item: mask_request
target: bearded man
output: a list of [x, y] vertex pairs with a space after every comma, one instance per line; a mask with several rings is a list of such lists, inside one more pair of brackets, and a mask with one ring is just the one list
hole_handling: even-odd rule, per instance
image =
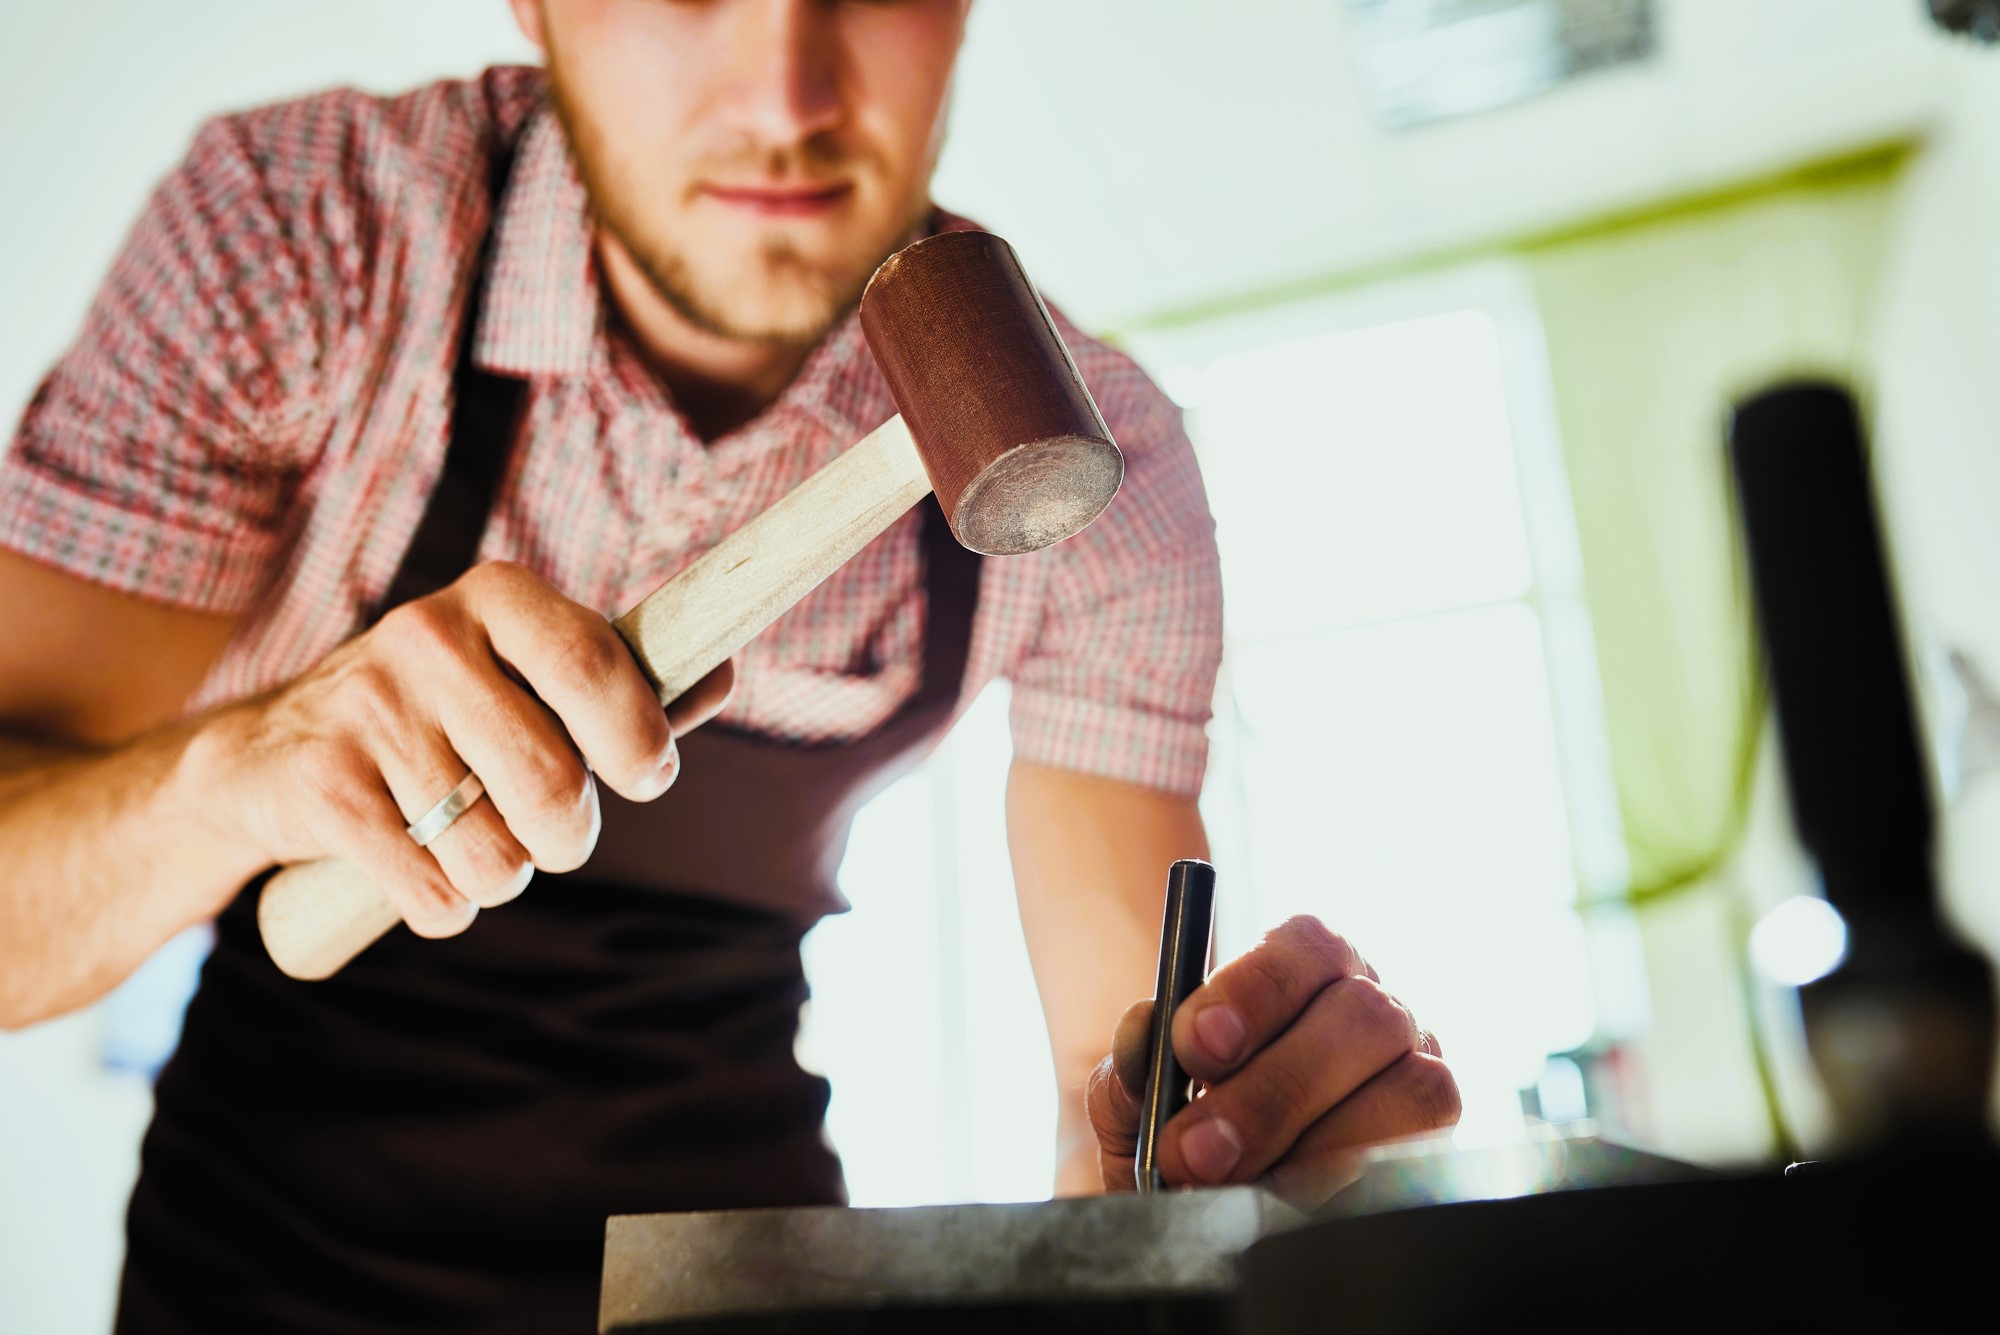
[[[604, 614], [625, 609], [895, 411], [852, 313], [875, 266], [926, 232], [964, 227], [928, 194], [970, 0], [512, 0], [547, 68], [507, 68], [386, 98], [340, 91], [213, 121], [151, 199], [74, 344], [32, 400], [0, 469], [0, 723], [0, 1020], [18, 1026], [89, 1003], [185, 925], [215, 919], [217, 939], [158, 1098], [131, 1207], [120, 1331], [590, 1330], [607, 1214], [841, 1201], [841, 1171], [821, 1132], [828, 1089], [794, 1062], [802, 931], [841, 903], [832, 878], [855, 808], [925, 752], [987, 681], [1013, 683], [1008, 818], [1020, 902], [1063, 1090], [1061, 1189], [1129, 1185], [1142, 1028], [1166, 866], [1206, 848], [1196, 805], [1221, 636], [1213, 526], [1177, 412], [1128, 360], [1059, 322], [1129, 464], [1125, 491], [1085, 534], [1036, 555], [983, 561], [953, 543], [929, 502], [893, 527], [704, 684], [664, 712]], [[1159, 1157], [1173, 1184], [1267, 1180], [1309, 1194], [1369, 1141], [1454, 1121], [1458, 1094], [1434, 1046], [1344, 939], [1301, 919], [1216, 973], [1175, 1022], [1175, 1046], [1207, 1092], [1165, 1130]], [[408, 923], [325, 983], [285, 979], [258, 945], [253, 892], [274, 865], [333, 855], [360, 866]], [[423, 845], [409, 828], [476, 776], [484, 794]]]

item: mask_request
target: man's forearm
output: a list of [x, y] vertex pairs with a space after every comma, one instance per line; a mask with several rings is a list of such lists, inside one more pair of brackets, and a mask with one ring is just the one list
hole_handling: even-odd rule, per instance
[[202, 803], [200, 724], [184, 721], [111, 749], [85, 751], [0, 733], [0, 1026], [19, 1027], [74, 1009], [105, 993], [180, 929], [211, 916], [262, 866], [256, 853], [223, 836]]
[[1047, 1021], [1059, 1088], [1057, 1192], [1064, 1195], [1102, 1191], [1096, 1139], [1084, 1115], [1083, 1087], [1091, 1071], [1107, 1050], [1120, 1016], [1131, 1003], [1150, 994], [1155, 970], [1166, 870], [1176, 858], [1207, 856], [1206, 838], [1194, 799], [1017, 761], [1010, 771], [1007, 797], [1009, 840], [1024, 930]]

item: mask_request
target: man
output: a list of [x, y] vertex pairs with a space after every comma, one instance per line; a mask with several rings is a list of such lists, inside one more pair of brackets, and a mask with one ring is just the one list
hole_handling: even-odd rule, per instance
[[[72, 349], [39, 391], [0, 470], [0, 715], [12, 730], [0, 792], [0, 1019], [18, 1026], [89, 1002], [185, 924], [216, 917], [219, 938], [159, 1097], [131, 1210], [122, 1330], [588, 1329], [605, 1214], [840, 1199], [839, 1171], [820, 1134], [826, 1089], [792, 1062], [800, 931], [839, 902], [830, 878], [853, 808], [926, 747], [986, 679], [1012, 678], [1017, 755], [1007, 813], [1021, 905], [1066, 1098], [1061, 1188], [1079, 1192], [1129, 1184], [1144, 1004], [1167, 864], [1205, 849], [1195, 803], [1220, 625], [1212, 525], [1176, 414], [1127, 360], [1063, 327], [1130, 465], [1125, 491], [1089, 531], [1044, 554], [982, 562], [951, 543], [928, 509], [903, 520], [756, 642], [728, 668], [663, 713], [603, 615], [626, 607], [893, 411], [850, 312], [878, 261], [948, 219], [927, 196], [969, 0], [512, 0], [548, 71], [505, 70], [387, 100], [340, 92], [213, 122], [153, 198]], [[1216, 974], [1176, 1022], [1175, 1045], [1207, 1091], [1162, 1137], [1170, 1182], [1270, 1181], [1297, 1194], [1323, 1193], [1363, 1143], [1452, 1123], [1458, 1095], [1434, 1045], [1340, 937], [1298, 920]], [[254, 884], [272, 866], [331, 854], [366, 869], [409, 923], [324, 984], [283, 979], [257, 947]], [[473, 775], [486, 794], [449, 822], [422, 819]]]

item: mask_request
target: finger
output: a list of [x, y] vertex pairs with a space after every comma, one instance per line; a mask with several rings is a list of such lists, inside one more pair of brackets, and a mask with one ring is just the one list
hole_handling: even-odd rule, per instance
[[677, 699], [668, 705], [666, 711], [668, 721], [676, 737], [684, 734], [711, 720], [726, 706], [733, 693], [735, 682], [734, 660], [725, 660]]
[[1154, 1003], [1150, 998], [1132, 1003], [1122, 1015], [1115, 1032], [1112, 1051], [1113, 1071], [1121, 1087], [1134, 1101], [1136, 1121], [1136, 1103], [1142, 1098], [1148, 1074], [1149, 1050]]
[[1114, 1059], [1108, 1055], [1092, 1072], [1085, 1085], [1085, 1110], [1097, 1142], [1101, 1182], [1108, 1191], [1135, 1189], [1134, 1164], [1137, 1144], [1138, 1102], [1121, 1084], [1114, 1070]]
[[1386, 1141], [1439, 1132], [1456, 1125], [1462, 1109], [1459, 1087], [1445, 1063], [1435, 1056], [1409, 1052], [1317, 1121], [1263, 1180], [1274, 1193], [1301, 1209], [1315, 1209], [1356, 1177], [1370, 1147]]
[[462, 931], [474, 920], [479, 908], [455, 889], [434, 857], [409, 838], [402, 812], [374, 765], [357, 754], [346, 764], [315, 767], [308, 779], [318, 791], [307, 807], [309, 832], [328, 855], [352, 862], [391, 901], [414, 932], [425, 937], [446, 937]]
[[1134, 1166], [1144, 1080], [1147, 1039], [1153, 1003], [1149, 1000], [1133, 1004], [1120, 1019], [1112, 1050], [1090, 1075], [1085, 1087], [1085, 1112], [1099, 1146], [1099, 1165], [1102, 1182], [1108, 1191], [1135, 1189]]
[[1161, 1134], [1160, 1163], [1168, 1181], [1212, 1183], [1253, 1179], [1285, 1155], [1305, 1129], [1387, 1067], [1415, 1050], [1417, 1029], [1408, 1011], [1378, 984], [1363, 977], [1347, 977], [1326, 986], [1286, 1031], [1227, 1079], [1209, 1084], [1204, 1095], [1173, 1119]]
[[635, 801], [648, 801], [667, 791], [678, 762], [666, 714], [625, 643], [602, 615], [575, 603], [523, 567], [489, 562], [459, 581], [497, 656], [521, 675], [532, 691], [553, 710], [595, 774], [621, 795]]
[[563, 726], [552, 710], [492, 665], [483, 670], [476, 666], [456, 674], [440, 700], [441, 722], [452, 747], [485, 785], [489, 802], [536, 868], [561, 873], [580, 867], [593, 851], [602, 819], [595, 785]]
[[532, 857], [513, 834], [488, 795], [466, 811], [427, 847], [458, 891], [479, 908], [493, 908], [511, 901], [525, 890], [536, 868]]
[[1289, 919], [1250, 951], [1220, 968], [1184, 1002], [1174, 1017], [1173, 1043], [1183, 1065], [1194, 1078], [1210, 1082], [1222, 1080], [1287, 1029], [1326, 986], [1354, 976], [1378, 982], [1374, 971], [1344, 938], [1330, 931], [1317, 918], [1302, 916]]
[[[487, 796], [475, 802], [420, 851], [439, 865], [455, 890], [475, 906], [492, 907], [512, 899], [523, 890], [534, 867], [528, 852], [510, 831], [502, 813], [492, 804], [490, 783]], [[481, 766], [470, 764], [444, 735], [426, 723], [414, 721], [390, 726], [379, 740], [377, 758], [383, 780], [403, 817], [403, 837], [416, 847], [407, 829], [457, 789], [471, 771], [486, 779]]]

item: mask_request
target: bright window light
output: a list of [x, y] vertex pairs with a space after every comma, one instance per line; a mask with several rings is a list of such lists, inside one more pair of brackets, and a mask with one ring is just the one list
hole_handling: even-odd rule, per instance
[[951, 1148], [945, 1135], [950, 1094], [939, 1057], [944, 1039], [940, 995], [947, 978], [941, 967], [933, 833], [934, 782], [929, 773], [919, 773], [897, 782], [857, 816], [839, 880], [854, 910], [823, 921], [806, 939], [805, 960], [813, 991], [799, 1042], [801, 1064], [827, 1075], [835, 1087], [827, 1127], [848, 1171], [850, 1194], [858, 1205], [907, 1205], [946, 1199]]
[[800, 1043], [801, 1060], [833, 1082], [828, 1132], [844, 1162], [851, 1202], [858, 1206], [1041, 1199], [1050, 1194], [1054, 1178], [1056, 1093], [1051, 1057], [1014, 897], [1004, 831], [1004, 785], [1011, 754], [1005, 685], [995, 685], [976, 701], [945, 744], [919, 771], [893, 785], [859, 813], [839, 877], [853, 911], [825, 920], [806, 938], [805, 961], [813, 992]]
[[1233, 665], [1243, 731], [1240, 754], [1254, 902], [1263, 922], [1309, 912], [1355, 941], [1390, 985], [1441, 1038], [1466, 1095], [1468, 1128], [1496, 1135], [1519, 1122], [1519, 1090], [1537, 1081], [1546, 1057], [1587, 1041], [1594, 1021], [1539, 642], [1533, 613], [1515, 604], [1241, 648]]
[[1201, 445], [1204, 476], [1218, 520], [1230, 632], [1243, 641], [1362, 624], [1521, 597], [1532, 575], [1515, 475], [1502, 366], [1494, 323], [1484, 312], [1468, 311], [1381, 328], [1316, 337], [1217, 359], [1200, 376], [1199, 409], [1191, 423]]
[[1749, 943], [1752, 960], [1760, 972], [1782, 986], [1804, 986], [1830, 973], [1847, 955], [1847, 929], [1844, 919], [1832, 905], [1817, 896], [1800, 895], [1786, 899], [1767, 912], [1752, 930]]

